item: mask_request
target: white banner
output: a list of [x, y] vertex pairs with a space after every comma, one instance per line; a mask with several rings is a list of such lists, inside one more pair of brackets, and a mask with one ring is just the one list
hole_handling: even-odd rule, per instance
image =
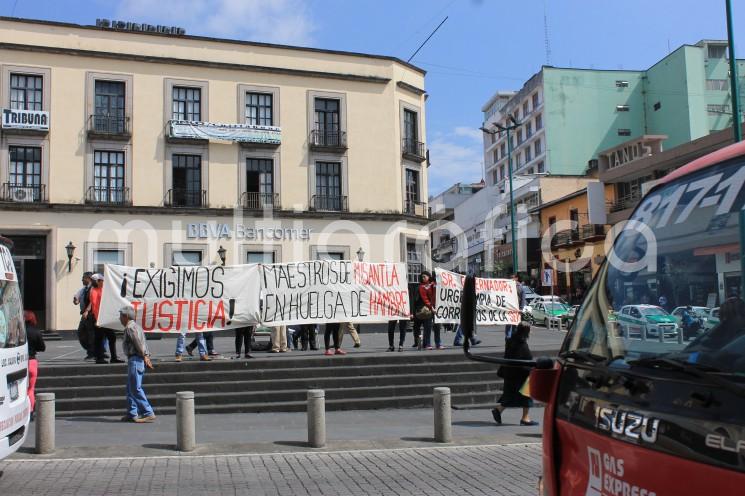
[[[517, 325], [521, 319], [516, 284], [513, 280], [505, 279], [476, 278], [476, 324], [481, 325]], [[459, 323], [460, 319], [461, 299], [465, 276], [442, 269], [435, 268], [437, 282], [435, 303], [436, 307], [435, 318], [435, 323]]]
[[229, 124], [191, 121], [170, 121], [170, 138], [213, 139], [226, 141], [280, 145], [281, 141], [281, 128], [274, 126], [263, 126], [247, 124]]
[[49, 131], [49, 113], [45, 111], [25, 110], [2, 108], [2, 128], [7, 129], [31, 129], [45, 131]]
[[114, 329], [122, 329], [119, 319], [119, 310], [129, 302], [135, 309], [137, 322], [147, 332], [180, 333], [212, 331], [258, 324], [260, 283], [258, 264], [231, 266], [179, 266], [160, 269], [152, 268], [140, 268], [106, 264], [104, 288], [98, 322], [99, 326]]
[[262, 286], [261, 296], [262, 306], [261, 322], [269, 326], [311, 323], [362, 322], [386, 322], [390, 320], [409, 319], [410, 312], [405, 263], [374, 263], [328, 260], [264, 265], [260, 265]]

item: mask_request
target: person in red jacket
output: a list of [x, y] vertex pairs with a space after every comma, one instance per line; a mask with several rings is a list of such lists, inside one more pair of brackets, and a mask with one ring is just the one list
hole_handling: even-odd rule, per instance
[[[420, 276], [420, 283], [418, 288], [417, 301], [415, 308], [414, 331], [415, 339], [419, 339], [421, 326], [424, 326], [424, 341], [423, 345], [425, 349], [429, 350], [433, 349], [431, 342], [431, 337], [433, 326], [435, 307], [435, 283], [429, 271], [423, 271]], [[435, 345], [437, 349], [444, 349], [441, 343], [439, 325], [435, 329]]]

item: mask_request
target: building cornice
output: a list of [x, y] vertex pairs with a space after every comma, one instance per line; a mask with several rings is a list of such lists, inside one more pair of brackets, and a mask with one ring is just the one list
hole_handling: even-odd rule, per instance
[[403, 81], [397, 81], [396, 84], [398, 87], [402, 89], [410, 92], [415, 94], [419, 96], [426, 94], [426, 91], [410, 84]]
[[0, 49], [28, 52], [45, 53], [73, 56], [133, 61], [138, 62], [201, 67], [288, 75], [329, 79], [337, 79], [370, 83], [385, 84], [391, 81], [390, 78], [375, 76], [344, 73], [337, 73], [255, 65], [207, 61], [203, 60], [133, 54], [129, 53], [105, 52], [99, 51], [58, 47], [0, 42]]

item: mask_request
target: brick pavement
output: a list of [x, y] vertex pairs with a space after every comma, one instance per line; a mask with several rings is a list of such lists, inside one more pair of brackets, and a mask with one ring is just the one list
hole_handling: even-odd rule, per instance
[[0, 479], [0, 494], [67, 495], [199, 495], [211, 493], [223, 495], [428, 495], [506, 495], [515, 496], [536, 494], [537, 478], [540, 472], [540, 443], [392, 449], [384, 450], [314, 452], [211, 456], [174, 456], [139, 458], [19, 460], [0, 461], [0, 469], [5, 473]]

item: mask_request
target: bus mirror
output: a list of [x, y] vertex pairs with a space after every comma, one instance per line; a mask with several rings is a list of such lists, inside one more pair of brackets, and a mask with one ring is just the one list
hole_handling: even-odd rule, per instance
[[460, 326], [464, 335], [464, 343], [469, 343], [474, 334], [476, 322], [476, 303], [475, 278], [472, 274], [465, 277], [461, 299]]

